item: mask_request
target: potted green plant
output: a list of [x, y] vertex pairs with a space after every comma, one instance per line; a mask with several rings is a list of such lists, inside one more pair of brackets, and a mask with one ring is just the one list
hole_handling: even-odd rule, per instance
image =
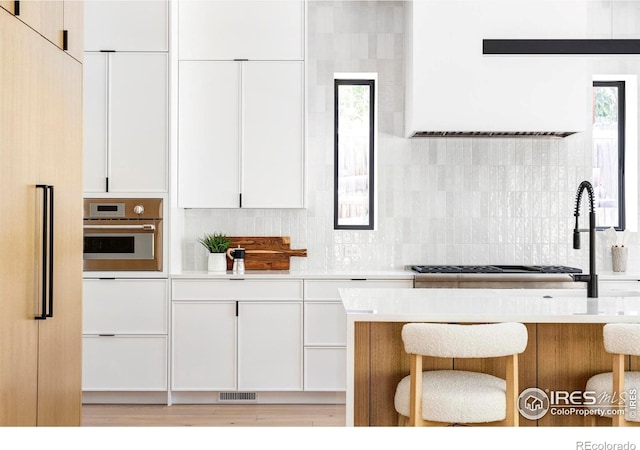
[[198, 241], [209, 251], [208, 260], [208, 271], [213, 272], [226, 272], [226, 252], [231, 242], [231, 241], [226, 235], [219, 233], [213, 233], [211, 234], [205, 234], [204, 238], [199, 238]]

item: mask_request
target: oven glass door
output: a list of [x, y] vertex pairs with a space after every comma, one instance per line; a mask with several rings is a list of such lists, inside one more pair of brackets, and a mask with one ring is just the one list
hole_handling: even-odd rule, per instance
[[99, 219], [89, 220], [85, 219], [84, 223], [83, 246], [83, 271], [162, 271], [162, 221], [154, 219], [146, 220], [111, 220]]
[[111, 260], [125, 259], [148, 260], [154, 260], [154, 233], [134, 233], [85, 232], [84, 237], [84, 259]]

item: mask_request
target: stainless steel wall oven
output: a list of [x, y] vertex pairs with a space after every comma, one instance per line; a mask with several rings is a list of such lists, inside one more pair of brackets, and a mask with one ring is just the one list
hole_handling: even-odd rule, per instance
[[163, 264], [162, 237], [162, 198], [139, 198], [101, 199], [89, 198], [84, 200], [83, 237], [83, 244], [84, 271], [162, 271]]

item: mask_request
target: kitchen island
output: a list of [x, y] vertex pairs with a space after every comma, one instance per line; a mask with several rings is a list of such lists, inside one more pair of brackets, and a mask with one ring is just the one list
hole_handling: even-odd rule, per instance
[[[553, 391], [583, 391], [589, 377], [597, 373], [611, 371], [612, 357], [603, 349], [602, 328], [605, 323], [618, 322], [640, 322], [640, 293], [628, 292], [619, 296], [587, 298], [585, 290], [507, 289], [341, 289], [340, 294], [347, 316], [347, 397], [346, 414], [348, 426], [388, 426], [397, 424], [398, 418], [393, 406], [393, 398], [397, 383], [409, 373], [409, 357], [404, 351], [401, 336], [401, 327], [408, 322], [482, 323], [514, 321], [525, 323], [529, 334], [528, 347], [519, 357], [519, 391], [532, 387]], [[504, 361], [498, 358], [485, 360], [465, 359], [425, 358], [424, 370], [437, 369], [459, 369], [485, 372], [503, 377]], [[579, 426], [584, 424], [584, 417], [576, 414], [568, 415], [547, 414], [536, 421], [520, 418], [520, 426]], [[640, 357], [630, 357], [626, 363], [631, 370], [640, 370]], [[597, 424], [607, 424], [605, 418]]]

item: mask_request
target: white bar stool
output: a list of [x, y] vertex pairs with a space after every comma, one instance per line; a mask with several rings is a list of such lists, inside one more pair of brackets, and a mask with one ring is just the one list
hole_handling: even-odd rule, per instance
[[[634, 323], [616, 323], [603, 326], [603, 334], [605, 350], [613, 355], [613, 365], [612, 372], [603, 373], [592, 376], [586, 383], [586, 391], [595, 391], [597, 404], [587, 406], [591, 411], [590, 415], [585, 416], [588, 425], [595, 425], [596, 415], [612, 418], [612, 426], [640, 426], [640, 405], [637, 398], [640, 394], [640, 371], [625, 371], [625, 360], [627, 355], [640, 356], [640, 324]], [[624, 397], [617, 394], [624, 392]]]
[[[518, 355], [526, 349], [528, 338], [527, 329], [522, 323], [505, 323], [464, 325], [448, 324], [415, 323], [403, 325], [402, 332], [404, 346], [411, 359], [410, 374], [401, 380], [396, 389], [394, 404], [396, 410], [400, 415], [400, 422], [408, 420], [410, 426], [486, 423], [506, 420], [507, 426], [518, 426]], [[507, 357], [506, 380], [488, 374], [459, 370], [444, 370], [422, 371], [422, 356], [453, 358], [480, 358]]]

